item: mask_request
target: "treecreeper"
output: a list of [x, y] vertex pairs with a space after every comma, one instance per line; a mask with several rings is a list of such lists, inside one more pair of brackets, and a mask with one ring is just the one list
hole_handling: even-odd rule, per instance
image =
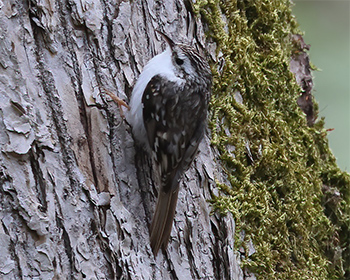
[[157, 31], [165, 40], [168, 46], [166, 50], [152, 58], [144, 68], [137, 81], [132, 92], [130, 103], [130, 110], [126, 115], [127, 120], [131, 124], [134, 138], [145, 147], [152, 159], [154, 172], [158, 172], [159, 182], [159, 189], [156, 207], [150, 228], [150, 242], [153, 253], [156, 256], [160, 248], [166, 249], [171, 232], [179, 190], [179, 182], [183, 173], [188, 169], [195, 156], [206, 129], [208, 106], [211, 94], [212, 74], [207, 60], [192, 47], [186, 44], [176, 43], [163, 33]]

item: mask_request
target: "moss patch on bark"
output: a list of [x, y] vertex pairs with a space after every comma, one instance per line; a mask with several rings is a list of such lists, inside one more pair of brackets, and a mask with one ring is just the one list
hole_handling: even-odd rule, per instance
[[[334, 157], [328, 146], [327, 133], [322, 119], [317, 121], [312, 127], [308, 126], [305, 116], [296, 102], [300, 94], [300, 88], [297, 84], [294, 76], [288, 69], [294, 46], [290, 39], [291, 34], [299, 33], [295, 19], [292, 14], [290, 1], [260, 0], [231, 1], [201, 0], [194, 4], [194, 11], [204, 19], [208, 26], [207, 35], [217, 43], [218, 64], [212, 65], [214, 79], [213, 94], [210, 109], [210, 126], [212, 134], [212, 145], [219, 150], [221, 163], [230, 184], [218, 184], [222, 195], [213, 198], [213, 208], [226, 214], [229, 210], [235, 217], [237, 228], [236, 233], [237, 247], [244, 246], [251, 239], [257, 251], [242, 263], [260, 279], [343, 279], [350, 276], [349, 249], [350, 229], [349, 222], [350, 188], [350, 176], [338, 168]], [[240, 236], [244, 230], [245, 236], [243, 243]], [[241, 95], [243, 102], [238, 102]]]

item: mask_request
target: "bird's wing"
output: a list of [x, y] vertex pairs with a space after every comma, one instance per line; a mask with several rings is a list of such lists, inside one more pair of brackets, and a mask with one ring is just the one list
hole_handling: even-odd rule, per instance
[[169, 188], [173, 190], [182, 173], [189, 165], [193, 159], [204, 131], [207, 108], [206, 101], [203, 97], [202, 93], [194, 91], [169, 80], [157, 74], [151, 79], [146, 88], [142, 97], [143, 109], [143, 118], [149, 143], [154, 157], [159, 167], [163, 188]]

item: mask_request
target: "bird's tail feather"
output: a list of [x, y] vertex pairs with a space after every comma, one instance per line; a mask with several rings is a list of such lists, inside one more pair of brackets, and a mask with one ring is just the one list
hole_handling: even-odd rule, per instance
[[175, 191], [171, 191], [165, 192], [161, 190], [159, 191], [156, 208], [151, 225], [150, 230], [150, 242], [153, 253], [156, 256], [160, 248], [166, 249], [169, 239], [171, 232], [178, 196], [179, 187]]

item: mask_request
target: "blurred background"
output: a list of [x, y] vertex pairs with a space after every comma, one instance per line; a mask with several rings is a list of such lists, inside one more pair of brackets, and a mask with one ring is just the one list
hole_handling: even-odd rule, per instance
[[341, 169], [348, 172], [350, 171], [350, 0], [343, 1], [337, 0], [328, 1], [316, 0], [294, 0], [295, 5], [293, 11], [300, 26], [300, 30], [305, 32], [304, 39], [306, 44], [310, 44], [311, 48], [309, 52], [311, 61], [320, 71], [313, 71], [314, 83], [313, 95], [319, 104], [319, 117], [325, 117], [326, 127], [328, 129], [334, 128], [334, 130], [328, 133], [329, 142], [338, 164]]

